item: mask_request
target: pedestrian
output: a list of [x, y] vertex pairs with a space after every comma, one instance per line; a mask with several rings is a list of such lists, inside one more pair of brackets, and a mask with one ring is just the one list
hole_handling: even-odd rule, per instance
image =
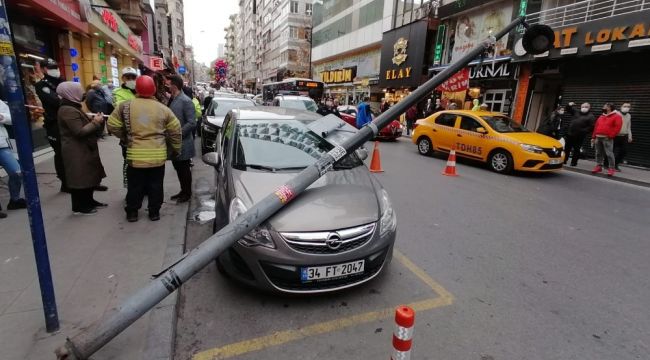
[[406, 112], [406, 119], [407, 135], [410, 135], [412, 131], [413, 127], [413, 125], [417, 119], [417, 113], [418, 115], [417, 107], [413, 104]]
[[631, 109], [631, 104], [627, 102], [621, 105], [620, 111], [622, 119], [622, 126], [620, 131], [614, 140], [615, 170], [621, 172], [619, 166], [624, 160], [627, 153], [627, 149], [628, 143], [631, 143], [633, 141], [631, 128], [631, 114], [629, 113]]
[[169, 106], [172, 111], [180, 123], [182, 131], [182, 148], [180, 154], [171, 160], [177, 174], [180, 185], [180, 192], [172, 196], [170, 200], [176, 200], [179, 204], [190, 200], [192, 192], [192, 184], [191, 161], [195, 154], [194, 143], [192, 133], [196, 126], [195, 108], [191, 99], [183, 93], [183, 79], [178, 75], [171, 75], [167, 77], [167, 83], [172, 97]]
[[472, 111], [477, 111], [481, 110], [480, 107], [480, 101], [478, 99], [474, 99], [472, 103], [473, 103]]
[[437, 112], [445, 110], [445, 107], [444, 107], [440, 98], [436, 98], [435, 103], [434, 113]]
[[54, 152], [54, 158], [55, 172], [61, 183], [60, 190], [62, 192], [69, 193], [66, 180], [65, 173], [64, 164], [61, 153], [61, 147], [57, 117], [58, 110], [60, 106], [60, 100], [56, 92], [56, 88], [62, 81], [58, 63], [52, 59], [46, 59], [41, 61], [40, 66], [44, 77], [35, 84], [36, 93], [40, 100], [44, 109], [44, 121], [43, 126], [46, 131], [48, 141]]
[[[203, 103], [203, 110], [202, 115], [205, 116], [214, 116], [214, 110], [209, 108], [211, 104], [215, 94], [214, 89], [210, 89], [207, 96], [204, 98]], [[209, 109], [212, 110], [208, 114]]]
[[338, 110], [334, 105], [334, 102], [332, 98], [327, 98], [322, 102], [320, 103], [318, 108], [317, 113], [323, 116], [328, 116], [326, 115], [332, 114], [340, 118], [340, 114]]
[[451, 102], [451, 100], [448, 105], [448, 110], [456, 110], [457, 108], [457, 104], [455, 102]]
[[116, 107], [120, 105], [123, 101], [130, 100], [134, 99], [136, 96], [136, 92], [135, 88], [136, 80], [138, 76], [136, 69], [129, 67], [125, 67], [122, 71], [122, 85], [118, 88], [113, 91], [113, 106]]
[[555, 139], [559, 139], [559, 132], [561, 124], [561, 117], [565, 111], [564, 107], [558, 106], [539, 126], [537, 130], [538, 133], [551, 137]]
[[91, 112], [96, 113], [110, 114], [113, 110], [113, 106], [110, 98], [107, 97], [106, 94], [102, 88], [102, 84], [99, 80], [95, 80], [91, 82], [89, 91], [86, 94], [85, 102], [88, 108]]
[[357, 128], [361, 128], [372, 121], [372, 115], [369, 103], [369, 97], [364, 97], [363, 101], [358, 104], [356, 122]]
[[592, 171], [593, 174], [602, 172], [604, 161], [604, 157], [607, 157], [608, 163], [608, 176], [613, 176], [615, 173], [615, 157], [613, 151], [613, 145], [614, 139], [619, 133], [622, 127], [623, 121], [621, 115], [616, 110], [615, 106], [610, 103], [606, 103], [602, 109], [602, 115], [596, 121], [592, 137], [592, 146], [595, 146], [597, 164]]
[[165, 163], [168, 157], [172, 157], [181, 152], [181, 130], [179, 122], [169, 108], [157, 101], [155, 97], [156, 87], [153, 79], [149, 76], [143, 75], [136, 80], [136, 90], [138, 95], [135, 99], [123, 102], [118, 106], [110, 116], [107, 124], [109, 132], [120, 139], [126, 147], [128, 186], [125, 209], [127, 221], [132, 222], [138, 221], [138, 212], [146, 195], [148, 199], [149, 220], [156, 221], [160, 219], [160, 209], [163, 203], [164, 195], [163, 183], [165, 171]]
[[96, 213], [98, 208], [103, 208], [107, 205], [94, 200], [93, 193], [95, 189], [106, 175], [100, 157], [97, 142], [97, 131], [104, 126], [104, 118], [102, 113], [98, 113], [91, 120], [82, 110], [83, 89], [79, 83], [70, 81], [60, 83], [57, 89], [57, 93], [62, 99], [61, 105], [58, 112], [58, 119], [60, 131], [62, 156], [65, 164], [66, 177], [72, 200], [72, 210], [75, 215], [92, 215]]
[[184, 86], [183, 89], [184, 94], [190, 98], [191, 99], [194, 106], [195, 112], [195, 118], [196, 124], [192, 134], [194, 138], [195, 136], [196, 138], [196, 129], [198, 128], [201, 121], [202, 111], [201, 106], [199, 101], [196, 97], [195, 94], [189, 86]]
[[382, 98], [381, 101], [380, 108], [380, 112], [383, 113], [389, 109], [390, 107], [389, 103], [387, 102], [385, 98]]
[[571, 166], [577, 166], [581, 153], [581, 148], [587, 135], [593, 132], [595, 121], [595, 117], [590, 111], [591, 107], [589, 103], [586, 102], [580, 105], [580, 111], [576, 113], [571, 105], [566, 110], [572, 115], [567, 134], [565, 138], [565, 156], [564, 165], [568, 162], [570, 154], [571, 156]]
[[[4, 125], [11, 125], [12, 121], [11, 114], [8, 106], [2, 101], [0, 101], [0, 166], [7, 172], [9, 179], [8, 184], [10, 200], [7, 206], [8, 210], [26, 209], [26, 201], [20, 197], [22, 182], [22, 174], [20, 166], [14, 155], [8, 133]], [[6, 214], [2, 212], [2, 207], [0, 203], [0, 218], [7, 218]]]

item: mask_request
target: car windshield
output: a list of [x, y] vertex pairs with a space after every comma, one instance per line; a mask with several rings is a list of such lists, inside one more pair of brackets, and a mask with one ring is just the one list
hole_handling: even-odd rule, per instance
[[317, 105], [313, 100], [309, 99], [295, 99], [288, 100], [290, 99], [285, 99], [280, 102], [282, 107], [291, 108], [293, 109], [304, 110], [315, 112], [317, 111]]
[[[242, 120], [236, 125], [234, 142], [235, 146], [233, 150], [233, 167], [240, 170], [252, 169], [266, 171], [297, 171], [301, 170], [317, 161], [323, 155], [333, 148], [332, 144], [309, 130], [306, 125], [311, 121], [289, 120]], [[356, 154], [351, 153], [339, 162], [334, 169], [349, 169], [363, 164]]]
[[496, 116], [480, 116], [487, 122], [491, 128], [500, 133], [530, 132], [524, 126], [505, 116], [494, 115]]
[[212, 103], [214, 110], [214, 116], [225, 116], [228, 112], [234, 108], [239, 107], [246, 107], [255, 106], [255, 104], [248, 100], [226, 99], [214, 99]]

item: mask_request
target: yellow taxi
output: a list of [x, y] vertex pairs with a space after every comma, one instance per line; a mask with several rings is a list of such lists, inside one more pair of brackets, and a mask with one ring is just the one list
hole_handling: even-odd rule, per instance
[[530, 131], [515, 121], [500, 113], [477, 111], [457, 110], [459, 111], [442, 111], [416, 122], [412, 138], [413, 143], [417, 145], [419, 153], [423, 155], [432, 155], [434, 151], [448, 152], [454, 147], [458, 156], [482, 161], [487, 163], [492, 170], [498, 173], [509, 173], [515, 170], [541, 172], [557, 170], [562, 168], [565, 154], [561, 143], [550, 137]]

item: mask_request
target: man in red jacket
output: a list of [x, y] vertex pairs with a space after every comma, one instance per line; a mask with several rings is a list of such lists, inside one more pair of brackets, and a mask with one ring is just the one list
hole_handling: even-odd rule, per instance
[[591, 172], [595, 174], [602, 171], [604, 156], [607, 156], [608, 162], [608, 176], [613, 176], [615, 173], [615, 159], [613, 151], [613, 145], [614, 139], [618, 134], [622, 126], [622, 117], [615, 109], [614, 105], [610, 103], [606, 103], [602, 109], [603, 114], [597, 119], [592, 136], [592, 145], [595, 145], [597, 166]]

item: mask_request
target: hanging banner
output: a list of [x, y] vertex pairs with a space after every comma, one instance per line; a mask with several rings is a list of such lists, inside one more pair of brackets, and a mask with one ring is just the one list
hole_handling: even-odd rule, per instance
[[469, 86], [470, 72], [469, 68], [464, 68], [452, 76], [436, 88], [437, 91], [446, 92], [456, 92], [468, 90]]
[[[455, 31], [454, 41], [452, 49], [452, 62], [456, 61], [466, 54], [483, 40], [503, 28], [511, 21], [512, 15], [512, 2], [496, 4], [490, 7], [471, 12], [467, 15], [462, 15], [458, 18]], [[507, 35], [498, 40], [495, 46], [494, 52], [488, 52], [486, 56], [490, 57], [496, 55], [507, 55], [508, 50], [507, 47], [508, 36]]]

